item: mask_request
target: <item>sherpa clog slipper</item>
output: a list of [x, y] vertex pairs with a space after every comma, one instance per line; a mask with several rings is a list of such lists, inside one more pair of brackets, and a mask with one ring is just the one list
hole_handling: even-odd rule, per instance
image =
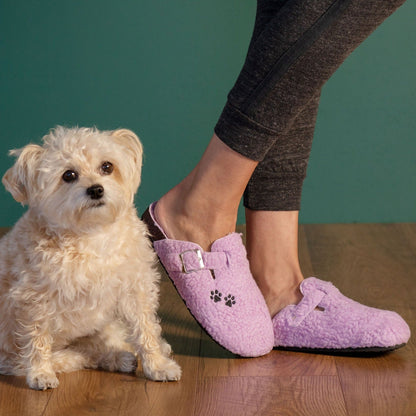
[[332, 354], [343, 353], [367, 353], [389, 351], [400, 347], [407, 343], [410, 337], [410, 330], [408, 325], [397, 313], [365, 306], [344, 296], [332, 283], [312, 277], [306, 279], [301, 283], [300, 288], [303, 298], [298, 305], [289, 305], [279, 312], [273, 319], [275, 338], [275, 347], [292, 350]]
[[197, 321], [216, 342], [233, 353], [246, 357], [254, 357], [266, 354], [273, 348], [273, 328], [269, 312], [263, 297], [251, 274], [245, 248], [240, 234], [233, 233], [217, 240], [212, 244], [210, 252], [206, 252], [197, 244], [190, 242], [169, 239], [155, 219], [154, 214], [154, 202], [141, 217], [148, 226], [154, 248], [162, 264], [188, 309]]

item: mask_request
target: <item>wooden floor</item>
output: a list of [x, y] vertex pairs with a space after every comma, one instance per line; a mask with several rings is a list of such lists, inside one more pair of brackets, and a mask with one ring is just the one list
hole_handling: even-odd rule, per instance
[[[416, 348], [414, 337], [407, 346], [395, 352], [370, 358], [354, 357], [337, 357], [276, 351], [258, 359], [243, 359], [235, 357], [218, 346], [203, 332], [190, 315], [168, 280], [163, 278], [160, 311], [165, 335], [172, 346], [177, 360], [184, 370], [181, 382], [159, 383], [129, 375], [88, 370], [59, 376], [60, 386], [55, 390], [40, 392], [29, 390], [23, 378], [0, 376], [0, 415], [60, 416], [105, 415], [154, 415], [158, 416], [217, 415], [342, 416], [416, 416]], [[300, 228], [300, 255], [304, 274], [330, 280], [347, 295], [372, 306], [396, 310], [404, 317], [416, 334], [416, 224], [306, 225]]]

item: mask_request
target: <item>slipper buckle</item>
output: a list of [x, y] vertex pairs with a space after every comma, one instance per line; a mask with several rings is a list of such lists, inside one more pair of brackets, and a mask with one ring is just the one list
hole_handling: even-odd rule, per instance
[[[190, 250], [186, 250], [179, 254], [180, 259], [182, 264], [182, 272], [186, 274], [188, 274], [199, 271], [206, 268], [205, 267], [204, 260], [203, 261], [202, 253], [200, 249], [188, 249]], [[191, 267], [187, 266], [187, 261], [186, 261], [187, 257], [189, 262], [189, 254], [195, 254], [196, 256], [196, 263], [199, 267], [197, 268], [196, 269], [194, 265], [192, 269]]]

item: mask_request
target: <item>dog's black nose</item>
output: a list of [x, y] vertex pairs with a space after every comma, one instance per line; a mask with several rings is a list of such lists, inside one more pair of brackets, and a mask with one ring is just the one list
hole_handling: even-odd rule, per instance
[[104, 187], [98, 184], [94, 184], [96, 185], [93, 185], [86, 190], [87, 195], [89, 195], [91, 199], [100, 199], [102, 198], [104, 194]]

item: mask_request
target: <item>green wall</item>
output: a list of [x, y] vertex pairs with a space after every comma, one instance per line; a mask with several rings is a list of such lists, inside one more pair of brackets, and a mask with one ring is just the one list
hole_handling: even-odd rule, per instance
[[[0, 5], [0, 55], [1, 63], [0, 86], [0, 176], [12, 163], [6, 151], [38, 140], [56, 124], [87, 126], [94, 125], [101, 129], [131, 128], [142, 138], [146, 154], [142, 185], [136, 201], [140, 211], [179, 181], [195, 164], [212, 134], [213, 127], [244, 59], [254, 20], [255, 1], [227, 0], [196, 1], [80, 0], [60, 2], [53, 1], [1, 0]], [[416, 3], [409, 1], [352, 54], [324, 88], [310, 164], [302, 201], [302, 222], [416, 222], [416, 142], [415, 83], [416, 45]], [[24, 211], [1, 186], [0, 195], [0, 226], [11, 226]], [[245, 222], [241, 214], [238, 222]]]

